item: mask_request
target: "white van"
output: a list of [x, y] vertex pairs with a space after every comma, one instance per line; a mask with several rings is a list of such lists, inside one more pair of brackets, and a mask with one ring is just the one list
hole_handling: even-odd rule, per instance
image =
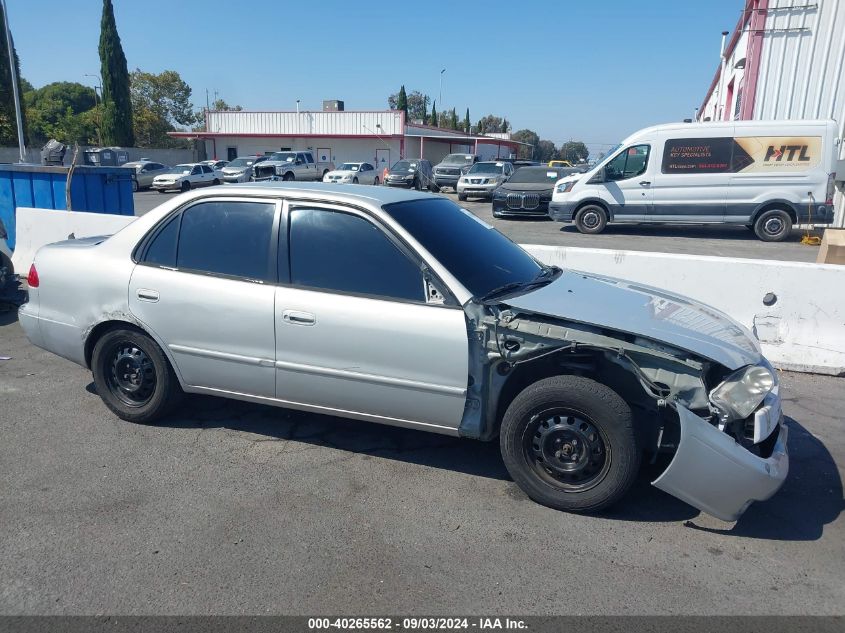
[[600, 233], [608, 222], [651, 223], [721, 223], [747, 225], [764, 241], [780, 241], [786, 239], [795, 223], [827, 224], [833, 222], [834, 167], [838, 150], [837, 126], [833, 120], [801, 120], [797, 121], [739, 121], [667, 124], [643, 129], [630, 136], [589, 172], [570, 176], [557, 182], [549, 210], [550, 217], [556, 221], [573, 222], [582, 233]]

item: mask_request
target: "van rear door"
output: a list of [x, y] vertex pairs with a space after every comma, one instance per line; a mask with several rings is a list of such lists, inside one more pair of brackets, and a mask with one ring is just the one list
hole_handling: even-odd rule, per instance
[[716, 130], [698, 129], [692, 125], [687, 129], [672, 129], [660, 132], [652, 180], [653, 205], [649, 221], [688, 223], [719, 223], [724, 221], [730, 168], [733, 127], [729, 126]]

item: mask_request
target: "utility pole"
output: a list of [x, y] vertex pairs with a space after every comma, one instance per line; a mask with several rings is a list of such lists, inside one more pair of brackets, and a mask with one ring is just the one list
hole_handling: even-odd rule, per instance
[[94, 94], [96, 117], [98, 147], [102, 147], [102, 114], [101, 110], [102, 100], [102, 96], [98, 102], [97, 88], [99, 88], [102, 94], [102, 79], [99, 74], [89, 74], [87, 73], [83, 76], [98, 79], [100, 83], [94, 85]]
[[444, 68], [440, 71], [439, 82], [439, 93], [438, 100], [441, 104], [441, 109], [443, 108], [442, 93], [442, 89], [443, 75], [446, 71], [446, 68]]
[[17, 67], [9, 24], [8, 12], [5, 0], [0, 0], [3, 9], [4, 19], [4, 27], [9, 57], [10, 72], [15, 109], [19, 150], [19, 163], [26, 163], [26, 152], [24, 136], [17, 72]]

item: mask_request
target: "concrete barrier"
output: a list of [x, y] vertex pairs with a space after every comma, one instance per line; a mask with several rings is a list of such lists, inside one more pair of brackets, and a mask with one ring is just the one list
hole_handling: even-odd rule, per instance
[[79, 238], [113, 234], [135, 220], [136, 216], [128, 216], [70, 211], [58, 211], [50, 209], [18, 207], [16, 211], [17, 239], [12, 258], [15, 272], [22, 277], [26, 276], [36, 252], [40, 247], [53, 242], [67, 240], [71, 236]]
[[522, 245], [544, 263], [633, 281], [682, 294], [723, 311], [755, 333], [767, 358], [779, 369], [842, 376], [845, 372], [845, 266], [705, 256], [535, 245]]

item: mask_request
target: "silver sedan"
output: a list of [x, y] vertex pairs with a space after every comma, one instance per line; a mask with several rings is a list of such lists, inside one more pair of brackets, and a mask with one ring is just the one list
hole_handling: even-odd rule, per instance
[[498, 439], [505, 465], [516, 483], [532, 498], [550, 507], [571, 511], [598, 511], [621, 498], [635, 481], [643, 452], [675, 454], [653, 485], [721, 519], [734, 520], [753, 502], [773, 495], [786, 479], [788, 461], [777, 377], [751, 334], [727, 316], [682, 297], [620, 281], [543, 265], [491, 227], [442, 196], [382, 187], [290, 183], [255, 184], [189, 192], [171, 199], [112, 236], [67, 241], [40, 248], [28, 276], [29, 301], [20, 308], [19, 321], [32, 343], [91, 369], [98, 394], [113, 413], [130, 422], [151, 423], [169, 415], [184, 392], [208, 394], [482, 440]]

